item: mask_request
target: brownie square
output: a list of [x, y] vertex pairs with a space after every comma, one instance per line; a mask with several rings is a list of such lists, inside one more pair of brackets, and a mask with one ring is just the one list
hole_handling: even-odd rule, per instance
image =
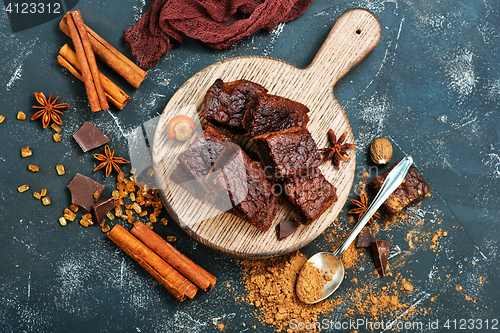
[[217, 200], [217, 195], [214, 196], [209, 186], [205, 183], [205, 179], [224, 147], [228, 145], [236, 145], [236, 141], [224, 133], [208, 125], [207, 125], [203, 133], [200, 133], [190, 146], [178, 158], [180, 163], [172, 173], [170, 179], [188, 191], [199, 200], [205, 200], [210, 197], [211, 201]]
[[243, 129], [242, 121], [246, 109], [252, 96], [255, 94], [267, 93], [267, 89], [256, 83], [246, 80], [239, 80], [227, 82], [223, 82], [221, 79], [217, 79], [214, 83], [208, 90], [204, 98], [204, 104], [202, 114], [206, 119], [213, 120], [225, 125], [238, 128]]
[[297, 128], [291, 128], [283, 131], [264, 134], [253, 138], [254, 148], [265, 168], [266, 173], [271, 177], [276, 178], [281, 178], [304, 173], [308, 173], [309, 169], [319, 166], [322, 162], [316, 143], [307, 129]]
[[306, 128], [309, 119], [308, 114], [309, 110], [304, 104], [279, 96], [267, 94], [257, 94], [252, 97], [244, 116], [243, 121], [243, 127], [249, 137], [253, 137], [272, 132], [281, 131], [293, 127]]
[[219, 194], [221, 198], [229, 198], [232, 208], [230, 212], [243, 219], [258, 229], [264, 231], [269, 230], [276, 214], [277, 199], [274, 193], [273, 183], [266, 178], [261, 164], [250, 159], [246, 153], [237, 145], [225, 147], [206, 179], [207, 184], [216, 192], [223, 192]]
[[296, 219], [298, 223], [309, 225], [331, 206], [338, 198], [336, 194], [336, 189], [324, 176], [319, 168], [314, 168], [306, 175], [298, 175], [287, 178], [283, 181], [283, 186], [284, 194], [293, 205], [293, 209], [296, 215]]
[[248, 194], [239, 204], [234, 207], [234, 214], [239, 216], [260, 230], [265, 231], [269, 230], [276, 214], [277, 198], [274, 192], [273, 184], [265, 175], [262, 167], [260, 163], [253, 161], [247, 164], [246, 170]]
[[187, 191], [198, 200], [205, 200], [208, 194], [205, 187], [199, 182], [195, 178], [191, 172], [182, 164], [178, 164], [175, 168], [170, 175], [170, 180], [183, 188]]
[[232, 145], [224, 148], [212, 167], [205, 180], [205, 181], [215, 194], [216, 192], [222, 199], [231, 204], [231, 206], [236, 205], [244, 199], [248, 192], [246, 178], [246, 162], [243, 151], [238, 145]]
[[[397, 214], [408, 205], [413, 202], [420, 199], [430, 191], [430, 187], [423, 179], [414, 166], [411, 166], [403, 181], [382, 205], [382, 206], [388, 214], [392, 216]], [[392, 168], [391, 168], [371, 181], [369, 185], [375, 192], [379, 191], [388, 174]]]

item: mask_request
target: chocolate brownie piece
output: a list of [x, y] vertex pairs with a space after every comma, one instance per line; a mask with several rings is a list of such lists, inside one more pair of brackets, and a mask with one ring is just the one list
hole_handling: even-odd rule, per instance
[[297, 175], [287, 178], [283, 182], [283, 187], [285, 195], [293, 205], [293, 209], [296, 215], [297, 222], [308, 225], [310, 224], [329, 208], [333, 203], [337, 201], [336, 188], [324, 177], [319, 168], [314, 168], [306, 175]]
[[257, 162], [254, 162], [247, 164], [247, 178], [248, 194], [239, 204], [234, 207], [234, 214], [238, 215], [260, 230], [265, 231], [269, 230], [276, 214], [277, 196], [274, 194], [273, 185], [265, 175], [261, 164]]
[[[403, 181], [382, 205], [382, 206], [389, 215], [396, 215], [404, 208], [411, 203], [422, 198], [424, 196], [430, 191], [430, 187], [423, 179], [414, 166], [411, 166]], [[371, 181], [369, 185], [375, 192], [379, 191], [388, 174], [392, 168], [391, 168]]]
[[190, 171], [186, 169], [183, 164], [179, 163], [175, 168], [170, 175], [170, 180], [183, 188], [187, 191], [198, 200], [205, 200], [207, 196], [207, 192], [200, 182], [198, 182]]
[[212, 167], [205, 180], [209, 187], [223, 199], [232, 205], [236, 205], [244, 199], [248, 193], [246, 177], [246, 162], [243, 151], [238, 145], [232, 145], [224, 148]]
[[243, 127], [249, 137], [253, 137], [264, 134], [283, 130], [294, 127], [306, 128], [309, 119], [308, 114], [309, 110], [304, 104], [279, 96], [267, 94], [257, 94], [252, 97], [244, 116], [243, 121]]
[[236, 145], [236, 141], [224, 133], [216, 129], [209, 125], [207, 125], [203, 133], [200, 133], [190, 146], [178, 158], [180, 163], [172, 173], [170, 179], [188, 191], [200, 200], [204, 200], [210, 197], [211, 201], [215, 201], [218, 195], [210, 196], [212, 192], [205, 182], [205, 179], [211, 168], [225, 146], [230, 145]]
[[252, 96], [255, 94], [267, 93], [267, 89], [256, 83], [246, 80], [239, 80], [227, 82], [223, 82], [221, 79], [217, 79], [214, 83], [208, 90], [204, 98], [204, 105], [202, 113], [206, 119], [213, 120], [225, 125], [238, 128], [243, 129], [242, 122], [245, 111]]
[[261, 164], [255, 161], [251, 160], [248, 156], [239, 146], [234, 145], [225, 147], [206, 179], [207, 184], [215, 191], [219, 191], [226, 192], [219, 195], [223, 198], [229, 198], [231, 202], [232, 208], [229, 212], [245, 220], [259, 230], [266, 231], [270, 228], [276, 214], [277, 197], [274, 193], [273, 184], [265, 175]]
[[309, 169], [319, 166], [322, 162], [316, 143], [307, 129], [297, 128], [291, 128], [286, 130], [264, 134], [253, 138], [254, 148], [265, 168], [266, 173], [271, 177], [276, 178], [281, 178], [303, 173], [307, 173]]

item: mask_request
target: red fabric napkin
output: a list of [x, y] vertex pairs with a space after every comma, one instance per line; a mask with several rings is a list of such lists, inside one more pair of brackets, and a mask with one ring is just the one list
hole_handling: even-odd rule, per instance
[[182, 43], [184, 35], [201, 41], [213, 48], [222, 49], [228, 47], [244, 37], [251, 35], [261, 29], [272, 30], [279, 22], [288, 22], [300, 16], [308, 7], [313, 0], [155, 0], [136, 25], [125, 30], [124, 40], [131, 45], [133, 55], [137, 58], [141, 67], [147, 69], [155, 65], [166, 52]]

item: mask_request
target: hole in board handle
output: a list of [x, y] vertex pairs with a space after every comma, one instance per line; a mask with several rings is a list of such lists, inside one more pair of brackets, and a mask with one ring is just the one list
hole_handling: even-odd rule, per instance
[[357, 35], [361, 34], [361, 29], [357, 29], [355, 32], [357, 33], [355, 34], [359, 34]]

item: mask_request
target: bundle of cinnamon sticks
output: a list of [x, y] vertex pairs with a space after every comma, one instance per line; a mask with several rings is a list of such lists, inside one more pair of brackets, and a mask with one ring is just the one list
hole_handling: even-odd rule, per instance
[[130, 97], [108, 78], [101, 73], [97, 68], [96, 57], [98, 58], [121, 76], [135, 88], [138, 88], [147, 75], [147, 73], [108, 43], [96, 33], [84, 24], [80, 11], [73, 11], [67, 12], [60, 22], [59, 28], [72, 39], [75, 51], [67, 44], [62, 47], [57, 58], [59, 63], [68, 70], [76, 77], [84, 83], [91, 109], [94, 112], [104, 110], [109, 108], [108, 101], [119, 109], [123, 109]]
[[212, 289], [216, 282], [216, 277], [211, 274], [191, 260], [153, 231], [141, 222], [136, 221], [130, 233], [120, 225], [116, 225], [106, 234], [110, 239], [136, 261], [158, 281], [177, 299], [182, 302], [186, 297], [193, 298], [197, 292], [199, 288], [205, 291]]

